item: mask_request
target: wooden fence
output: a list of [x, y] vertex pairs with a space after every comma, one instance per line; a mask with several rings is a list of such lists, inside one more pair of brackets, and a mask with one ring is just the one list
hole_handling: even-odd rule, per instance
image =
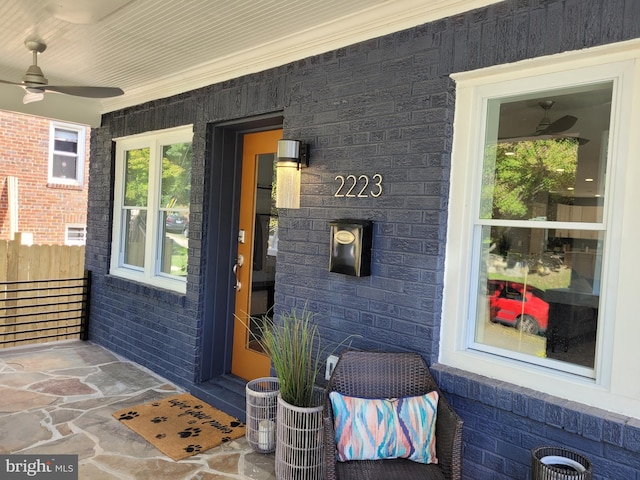
[[0, 241], [0, 348], [65, 339], [77, 339], [82, 337], [86, 327], [89, 286], [89, 278], [84, 269], [84, 246], [44, 245], [22, 245], [18, 233], [15, 241]]
[[34, 245], [30, 246], [21, 244], [20, 234], [18, 233], [15, 240], [11, 241], [0, 240], [0, 281], [18, 281], [82, 277], [84, 273], [84, 264], [85, 246], [47, 245]]

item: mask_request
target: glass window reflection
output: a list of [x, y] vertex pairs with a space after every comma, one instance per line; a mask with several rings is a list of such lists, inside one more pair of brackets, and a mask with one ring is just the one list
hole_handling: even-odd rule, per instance
[[474, 335], [475, 346], [522, 359], [547, 359], [595, 369], [601, 270], [605, 227], [603, 215], [604, 210], [609, 123], [612, 88], [611, 82], [592, 85], [502, 99], [492, 99], [487, 102], [487, 123], [476, 237], [479, 241], [478, 290]]

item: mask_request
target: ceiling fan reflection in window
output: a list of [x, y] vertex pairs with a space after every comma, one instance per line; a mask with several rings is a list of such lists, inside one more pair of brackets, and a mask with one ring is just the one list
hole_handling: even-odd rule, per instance
[[25, 41], [26, 48], [33, 53], [33, 63], [28, 68], [25, 74], [22, 78], [22, 82], [16, 82], [0, 80], [0, 83], [15, 85], [19, 86], [25, 89], [26, 93], [23, 99], [24, 104], [42, 100], [46, 91], [53, 92], [69, 95], [93, 98], [107, 98], [121, 95], [124, 93], [122, 89], [115, 87], [81, 86], [70, 86], [49, 85], [41, 69], [37, 64], [37, 58], [38, 54], [44, 52], [47, 48], [46, 44], [37, 40], [29, 39]]
[[556, 102], [552, 100], [545, 100], [538, 103], [540, 107], [544, 110], [544, 115], [533, 133], [524, 136], [512, 138], [503, 138], [499, 140], [502, 141], [536, 140], [535, 137], [548, 138], [561, 138], [574, 139], [578, 141], [579, 145], [583, 145], [590, 141], [588, 139], [579, 137], [573, 134], [565, 133], [569, 129], [574, 126], [578, 119], [574, 116], [570, 115], [566, 115], [552, 122], [549, 120], [549, 111]]

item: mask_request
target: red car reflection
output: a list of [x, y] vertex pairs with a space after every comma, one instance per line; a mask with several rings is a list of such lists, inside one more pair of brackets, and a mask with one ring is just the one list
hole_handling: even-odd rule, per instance
[[549, 306], [547, 302], [541, 299], [542, 291], [528, 285], [523, 299], [524, 285], [520, 283], [496, 280], [488, 280], [488, 294], [490, 309], [490, 318], [492, 322], [510, 325], [520, 329], [525, 333], [536, 334], [543, 334], [547, 330]]

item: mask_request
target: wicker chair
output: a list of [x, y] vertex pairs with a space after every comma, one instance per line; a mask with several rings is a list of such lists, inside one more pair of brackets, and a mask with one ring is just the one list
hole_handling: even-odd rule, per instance
[[[462, 422], [443, 396], [422, 357], [416, 353], [407, 353], [348, 351], [341, 355], [327, 386], [324, 416], [324, 454], [326, 480], [374, 480], [412, 479], [417, 480], [444, 479], [457, 480], [461, 479]], [[361, 460], [342, 462], [337, 462], [332, 408], [328, 396], [331, 391], [336, 391], [342, 394], [364, 398], [389, 398], [422, 395], [435, 390], [439, 392], [436, 425], [436, 453], [439, 463], [426, 465], [405, 459]]]

